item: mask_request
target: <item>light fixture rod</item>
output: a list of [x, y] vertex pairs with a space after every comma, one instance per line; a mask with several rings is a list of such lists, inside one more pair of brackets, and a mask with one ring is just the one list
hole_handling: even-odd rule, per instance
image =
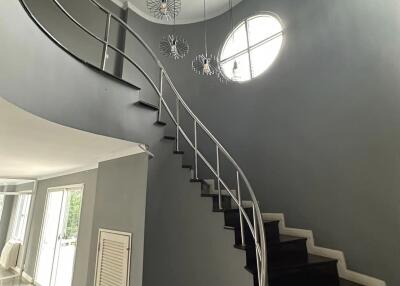
[[205, 38], [205, 49], [206, 57], [208, 57], [208, 51], [207, 36], [207, 25], [206, 10], [206, 0], [202, 1], [204, 2], [204, 14], [205, 30], [205, 34], [204, 32]]

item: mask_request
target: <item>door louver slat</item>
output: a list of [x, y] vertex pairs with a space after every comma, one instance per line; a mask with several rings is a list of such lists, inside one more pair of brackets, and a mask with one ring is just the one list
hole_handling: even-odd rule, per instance
[[97, 262], [96, 273], [96, 286], [128, 286], [129, 284], [130, 261], [131, 247], [131, 234], [111, 231], [107, 230], [99, 230]]

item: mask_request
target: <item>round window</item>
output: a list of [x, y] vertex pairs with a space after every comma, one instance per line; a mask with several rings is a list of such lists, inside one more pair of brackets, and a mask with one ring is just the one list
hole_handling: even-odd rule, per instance
[[275, 60], [281, 48], [283, 40], [283, 29], [281, 24], [277, 17], [271, 14], [263, 13], [249, 18], [239, 24], [231, 33], [228, 37], [221, 51], [219, 58], [222, 70], [225, 76], [231, 80], [239, 82], [247, 81], [257, 77], [267, 70]]

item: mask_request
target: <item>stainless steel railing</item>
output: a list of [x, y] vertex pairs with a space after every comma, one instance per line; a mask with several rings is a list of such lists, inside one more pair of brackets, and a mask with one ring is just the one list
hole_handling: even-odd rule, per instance
[[[239, 216], [241, 238], [241, 242], [244, 247], [245, 243], [245, 222], [254, 240], [257, 264], [257, 271], [259, 286], [268, 286], [266, 246], [264, 227], [262, 216], [256, 196], [247, 178], [242, 170], [230, 154], [215, 137], [197, 117], [191, 110], [175, 87], [171, 79], [160, 61], [152, 50], [138, 34], [128, 25], [116, 15], [108, 10], [95, 0], [89, 0], [93, 5], [105, 13], [106, 17], [105, 30], [104, 38], [99, 37], [84, 26], [65, 9], [65, 7], [57, 0], [52, 0], [57, 7], [76, 25], [82, 30], [103, 45], [101, 61], [98, 68], [107, 73], [106, 68], [108, 51], [112, 50], [121, 56], [135, 67], [148, 81], [159, 97], [159, 106], [158, 119], [160, 120], [163, 107], [176, 126], [176, 150], [179, 151], [181, 136], [185, 139], [194, 152], [194, 179], [198, 179], [198, 168], [199, 158], [202, 160], [215, 177], [217, 181], [219, 206], [222, 210], [222, 191], [226, 190], [238, 208]], [[123, 51], [114, 45], [110, 43], [110, 26], [113, 19], [124, 29], [137, 39], [151, 56], [160, 69], [159, 85], [157, 86], [148, 73], [129, 56]], [[216, 155], [216, 169], [201, 151], [198, 145], [198, 129], [201, 129], [215, 145]], [[237, 196], [234, 192], [221, 177], [221, 166], [220, 161], [222, 155], [231, 163], [235, 170]], [[19, 0], [28, 14], [35, 22], [49, 37], [70, 54], [73, 54], [49, 32], [47, 30], [33, 14], [29, 7], [24, 0]], [[194, 140], [192, 141], [185, 131], [181, 123], [180, 108], [184, 109], [193, 121], [193, 126]], [[253, 219], [252, 221], [243, 206], [241, 182], [243, 182], [252, 201], [252, 213]], [[172, 90], [176, 100], [175, 105], [175, 114], [170, 110], [173, 108], [168, 105], [164, 97], [164, 84], [167, 83]], [[86, 61], [74, 55], [82, 61]]]

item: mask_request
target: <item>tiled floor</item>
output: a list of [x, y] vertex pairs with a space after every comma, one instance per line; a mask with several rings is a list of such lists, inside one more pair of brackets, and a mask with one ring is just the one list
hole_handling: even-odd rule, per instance
[[0, 286], [25, 286], [32, 285], [32, 284], [25, 282], [21, 281], [19, 278], [16, 278], [12, 279], [0, 280]]
[[6, 277], [11, 276], [15, 274], [12, 270], [7, 270], [3, 268], [0, 265], [0, 279], [4, 277]]
[[[7, 270], [1, 267], [0, 266], [0, 286], [23, 286], [32, 285], [30, 284], [22, 281], [18, 278], [12, 278], [4, 279], [4, 278], [9, 277], [15, 275], [15, 274], [16, 273], [11, 270]], [[5, 280], [1, 280], [2, 278]]]

